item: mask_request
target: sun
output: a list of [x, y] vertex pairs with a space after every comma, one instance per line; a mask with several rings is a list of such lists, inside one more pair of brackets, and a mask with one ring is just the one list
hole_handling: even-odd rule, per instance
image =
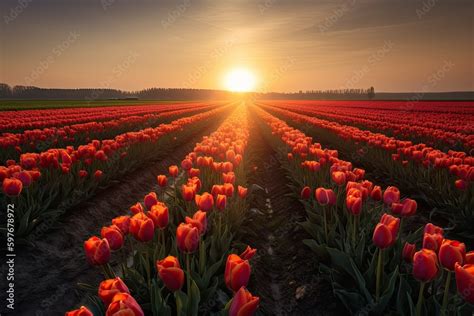
[[254, 91], [256, 87], [257, 80], [255, 75], [250, 70], [243, 68], [237, 68], [232, 70], [226, 74], [224, 84], [226, 89], [235, 92], [247, 92]]

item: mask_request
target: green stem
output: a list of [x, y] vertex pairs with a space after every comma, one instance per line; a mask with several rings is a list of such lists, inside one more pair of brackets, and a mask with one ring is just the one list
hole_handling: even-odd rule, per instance
[[450, 283], [451, 277], [451, 273], [449, 270], [447, 273], [446, 279], [444, 292], [442, 304], [441, 313], [442, 315], [446, 315], [447, 313], [447, 308], [449, 293]]
[[190, 260], [191, 254], [187, 253], [186, 256], [186, 268], [188, 273], [187, 280], [187, 290], [188, 296], [190, 293], [191, 281], [191, 277]]
[[353, 227], [352, 238], [354, 247], [355, 249], [356, 242], [356, 238], [358, 226], [358, 216], [354, 216]]
[[324, 227], [324, 231], [326, 244], [328, 244], [328, 235], [327, 224], [326, 211], [326, 207], [323, 207], [323, 213]]
[[376, 281], [376, 301], [379, 301], [380, 296], [380, 292], [382, 280], [383, 262], [383, 250], [381, 249], [379, 249], [377, 268]]
[[423, 301], [423, 295], [425, 286], [425, 282], [422, 282], [420, 285], [419, 295], [418, 300], [416, 307], [416, 316], [420, 316], [421, 314], [422, 305]]
[[203, 239], [204, 238], [200, 238], [199, 253], [199, 262], [200, 274], [203, 275], [204, 273], [206, 262], [205, 242]]

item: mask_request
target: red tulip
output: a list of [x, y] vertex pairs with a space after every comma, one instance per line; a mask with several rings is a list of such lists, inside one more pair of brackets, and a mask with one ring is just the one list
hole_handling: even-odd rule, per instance
[[362, 210], [363, 203], [362, 197], [357, 197], [353, 195], [350, 195], [346, 197], [346, 205], [348, 210], [351, 214], [356, 216], [360, 214]]
[[158, 203], [152, 206], [151, 210], [147, 214], [153, 221], [155, 229], [164, 229], [168, 225], [169, 219], [169, 213], [168, 208], [164, 203], [160, 202], [158, 202]]
[[106, 316], [120, 316], [124, 315], [131, 316], [145, 316], [141, 308], [136, 301], [130, 294], [126, 293], [117, 293], [113, 298], [106, 312]]
[[407, 242], [406, 242], [403, 249], [402, 253], [402, 257], [407, 263], [411, 263], [413, 260], [414, 253], [416, 252], [416, 246], [415, 244], [411, 244]]
[[311, 196], [311, 188], [307, 186], [304, 186], [302, 190], [300, 196], [302, 197], [300, 198], [305, 200], [310, 198]]
[[474, 304], [474, 264], [466, 264], [462, 267], [459, 263], [455, 263], [455, 275], [457, 288], [458, 292], [463, 299], [471, 304]]
[[112, 220], [112, 224], [118, 227], [122, 233], [123, 235], [127, 235], [129, 231], [130, 219], [130, 217], [128, 216], [121, 216], [117, 217]]
[[98, 181], [102, 178], [103, 174], [104, 173], [100, 170], [96, 170], [94, 174], [94, 178], [97, 182]]
[[123, 245], [124, 241], [124, 237], [120, 228], [114, 225], [112, 225], [108, 227], [102, 227], [101, 232], [101, 237], [106, 239], [108, 242], [111, 250], [116, 250], [120, 249]]
[[243, 286], [247, 286], [250, 276], [250, 266], [248, 260], [244, 260], [237, 255], [233, 254], [230, 254], [227, 259], [225, 271], [225, 282], [228, 288], [236, 292], [239, 288]]
[[373, 200], [378, 201], [382, 200], [382, 190], [380, 186], [374, 186], [370, 194], [370, 196]]
[[88, 260], [90, 264], [95, 265], [102, 265], [107, 263], [110, 259], [110, 248], [107, 239], [101, 239], [95, 236], [93, 236], [84, 242], [84, 249]]
[[415, 214], [417, 209], [417, 203], [415, 200], [408, 198], [402, 202], [402, 208], [400, 214], [402, 217], [406, 217], [411, 216]]
[[184, 159], [181, 163], [181, 167], [185, 170], [187, 171], [188, 170], [192, 168], [193, 164], [191, 160], [189, 159]]
[[199, 177], [200, 175], [200, 170], [196, 168], [190, 168], [188, 171], [189, 178], [190, 177]]
[[248, 188], [243, 187], [239, 185], [238, 188], [238, 194], [241, 199], [247, 198], [246, 197], [248, 193]]
[[195, 197], [195, 201], [199, 209], [200, 209], [204, 211], [211, 211], [213, 207], [214, 203], [214, 199], [212, 195], [206, 192], [201, 195], [196, 195]]
[[443, 240], [443, 229], [430, 223], [429, 223], [425, 225], [423, 239], [423, 248], [430, 249], [436, 252], [438, 251], [441, 244]]
[[254, 315], [259, 305], [259, 301], [260, 301], [259, 297], [253, 296], [245, 287], [241, 287], [235, 294], [232, 300], [229, 310], [229, 316], [250, 316]]
[[21, 181], [17, 179], [11, 178], [7, 178], [3, 180], [3, 185], [2, 185], [4, 193], [9, 196], [13, 197], [14, 196], [19, 196], [23, 188], [23, 185]]
[[186, 253], [192, 253], [196, 251], [199, 245], [199, 232], [197, 228], [189, 224], [182, 223], [177, 227], [176, 237], [177, 245], [179, 250]]
[[185, 201], [191, 201], [194, 199], [196, 192], [196, 190], [194, 186], [186, 185], [182, 185], [182, 195]]
[[174, 165], [170, 166], [169, 167], [169, 175], [174, 178], [178, 176], [179, 171], [178, 166]]
[[98, 293], [98, 294], [100, 298], [103, 302], [106, 307], [109, 305], [115, 295], [119, 293], [130, 293], [128, 288], [125, 284], [121, 279], [120, 277], [117, 277], [113, 279], [108, 279], [101, 282], [99, 286]]
[[216, 205], [217, 209], [222, 210], [224, 210], [226, 207], [227, 197], [226, 195], [218, 194], [216, 200]]
[[202, 211], [198, 210], [193, 216], [192, 218], [186, 216], [185, 221], [188, 224], [192, 225], [192, 226], [197, 228], [200, 235], [204, 235], [207, 230], [207, 213]]
[[130, 219], [130, 223], [129, 232], [138, 240], [142, 242], [147, 242], [152, 240], [154, 235], [154, 225], [153, 220], [148, 217], [143, 213], [137, 213]]
[[388, 186], [383, 194], [383, 200], [386, 205], [390, 206], [392, 203], [401, 201], [400, 200], [400, 193], [399, 189], [393, 186]]
[[240, 258], [242, 258], [244, 260], [250, 260], [255, 254], [257, 250], [258, 249], [254, 249], [249, 246], [248, 245], [242, 254], [240, 254]]
[[172, 256], [169, 256], [159, 261], [156, 262], [156, 266], [159, 276], [165, 285], [169, 290], [173, 292], [177, 291], [181, 289], [184, 283], [185, 276], [183, 271], [180, 266], [179, 262], [177, 258]]
[[78, 172], [80, 178], [84, 178], [88, 176], [88, 172], [85, 170], [80, 170], [79, 173]]
[[374, 245], [381, 249], [387, 248], [391, 246], [395, 243], [398, 233], [400, 223], [400, 219], [394, 217], [388, 214], [383, 214], [379, 223], [377, 224], [373, 234], [373, 241]]
[[315, 195], [316, 199], [320, 205], [335, 205], [336, 203], [336, 196], [333, 190], [332, 189], [318, 188], [315, 191]]
[[164, 187], [168, 186], [167, 185], [168, 180], [166, 176], [164, 175], [158, 175], [157, 178], [158, 185], [163, 188]]
[[459, 179], [455, 181], [455, 187], [459, 190], [463, 191], [466, 190], [469, 184], [468, 182], [462, 179]]
[[81, 306], [80, 308], [75, 310], [69, 311], [65, 313], [65, 316], [94, 316], [92, 312], [87, 308], [85, 306]]
[[474, 264], [474, 251], [470, 251], [466, 254], [465, 259], [465, 264]]
[[229, 183], [225, 183], [223, 184], [223, 188], [224, 194], [228, 197], [233, 197], [234, 193], [234, 185]]
[[23, 187], [29, 187], [33, 181], [33, 179], [29, 171], [27, 171], [23, 170], [23, 171], [14, 174], [14, 177], [22, 182]]
[[333, 182], [340, 186], [346, 184], [346, 176], [345, 172], [339, 171], [335, 171], [331, 173], [331, 178]]
[[464, 264], [464, 258], [466, 254], [466, 249], [465, 244], [455, 240], [444, 239], [439, 249], [439, 260], [441, 264], [444, 268], [454, 272], [454, 267], [455, 263]]
[[145, 206], [148, 210], [151, 209], [152, 206], [158, 203], [158, 199], [157, 196], [155, 192], [151, 192], [145, 196], [144, 201]]
[[224, 184], [225, 183], [230, 183], [234, 184], [235, 182], [235, 173], [233, 172], [229, 172], [227, 173], [223, 173], [222, 175]]
[[433, 280], [437, 275], [439, 270], [437, 257], [435, 252], [431, 250], [427, 249], [422, 249], [415, 253], [413, 257], [413, 275], [418, 281], [423, 282], [428, 282]]
[[141, 203], [139, 202], [137, 202], [137, 203], [130, 207], [131, 212], [134, 214], [141, 213], [139, 212], [144, 212], [144, 209]]

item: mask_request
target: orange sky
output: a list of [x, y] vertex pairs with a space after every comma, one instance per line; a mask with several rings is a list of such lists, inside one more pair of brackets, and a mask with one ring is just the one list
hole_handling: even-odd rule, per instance
[[152, 87], [224, 88], [223, 82], [226, 74], [233, 68], [244, 67], [253, 71], [258, 78], [257, 91], [293, 91], [313, 89], [364, 88], [374, 85], [377, 91], [439, 91], [474, 90], [473, 21], [473, 1], [441, 0], [436, 1], [400, 0], [293, 1], [289, 0], [182, 0], [178, 1], [114, 0], [61, 1], [57, 0], [28, 1], [2, 0], [0, 6], [2, 18], [0, 32], [0, 81], [11, 85], [24, 84], [46, 87], [106, 87], [133, 90]]

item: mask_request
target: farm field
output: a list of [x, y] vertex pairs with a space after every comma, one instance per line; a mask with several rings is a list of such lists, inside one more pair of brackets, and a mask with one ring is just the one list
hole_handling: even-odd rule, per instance
[[120, 315], [187, 315], [466, 315], [474, 314], [474, 102], [239, 100], [231, 101], [179, 101], [167, 102], [111, 101], [87, 104], [70, 101], [20, 101], [0, 103], [0, 200], [2, 233], [15, 242], [15, 312], [19, 315]]

